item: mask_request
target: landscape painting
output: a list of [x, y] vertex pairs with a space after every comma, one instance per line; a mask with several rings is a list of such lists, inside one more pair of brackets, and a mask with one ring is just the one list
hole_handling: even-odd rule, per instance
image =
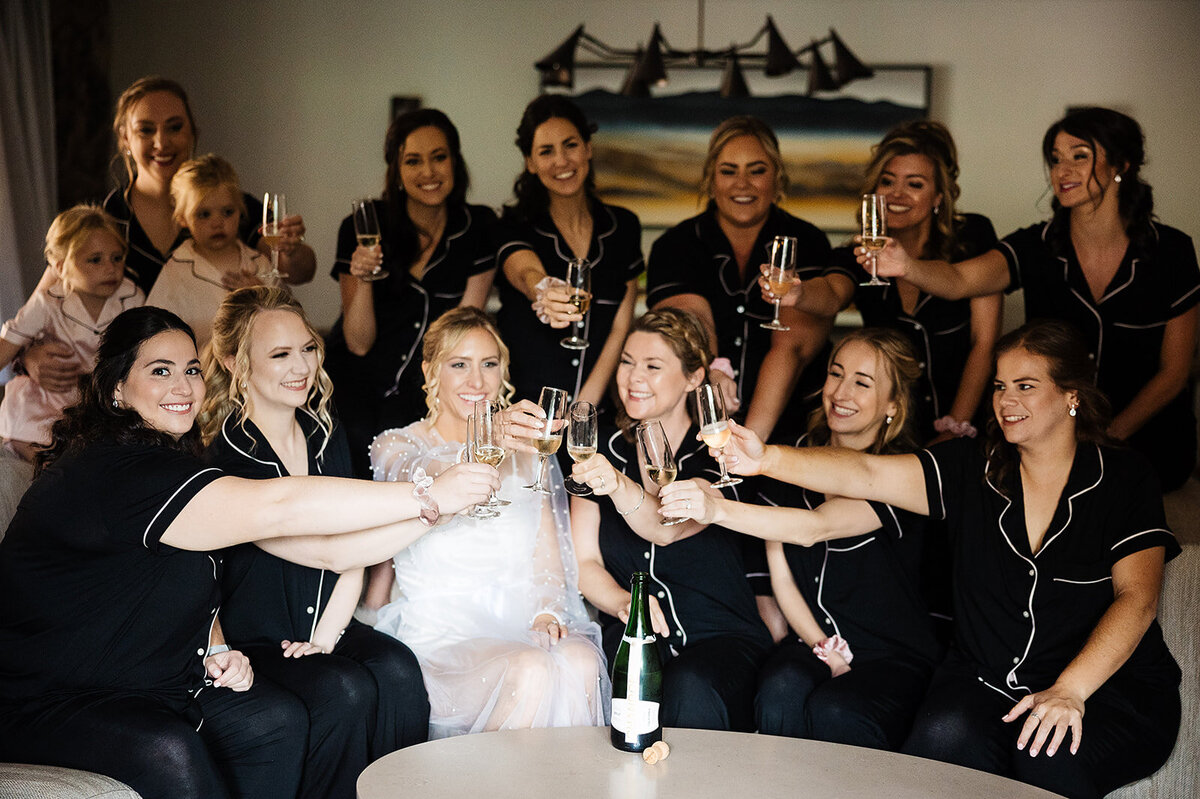
[[646, 98], [625, 97], [608, 88], [598, 87], [580, 92], [573, 97], [599, 129], [592, 141], [598, 189], [605, 202], [626, 206], [638, 214], [646, 228], [668, 227], [699, 212], [703, 206], [697, 192], [709, 137], [716, 125], [729, 116], [748, 113], [764, 119], [777, 133], [790, 182], [782, 207], [832, 233], [852, 230], [862, 188], [862, 177], [872, 146], [895, 124], [928, 116], [929, 72], [925, 67], [910, 71], [909, 85], [902, 91], [889, 91], [894, 97], [849, 96], [809, 97], [799, 93], [765, 94], [756, 89], [754, 97], [722, 98], [716, 90], [683, 91]]

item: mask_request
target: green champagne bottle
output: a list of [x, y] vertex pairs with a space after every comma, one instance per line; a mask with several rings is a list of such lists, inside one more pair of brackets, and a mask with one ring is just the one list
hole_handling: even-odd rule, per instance
[[611, 742], [615, 748], [629, 752], [640, 753], [662, 739], [662, 728], [659, 719], [659, 710], [662, 698], [662, 664], [651, 622], [646, 585], [649, 575], [643, 572], [635, 572], [631, 580], [631, 598], [629, 619], [613, 663], [612, 676], [612, 713]]

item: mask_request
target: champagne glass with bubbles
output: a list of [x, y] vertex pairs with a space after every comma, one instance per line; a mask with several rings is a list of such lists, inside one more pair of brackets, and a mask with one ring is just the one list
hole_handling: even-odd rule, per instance
[[871, 263], [872, 275], [870, 279], [859, 284], [862, 286], [882, 286], [889, 285], [888, 281], [880, 279], [877, 275], [877, 252], [885, 246], [887, 241], [886, 206], [886, 196], [881, 194], [867, 194], [863, 196], [861, 213], [862, 229], [861, 237], [862, 245], [871, 255]]
[[572, 335], [560, 342], [563, 347], [570, 349], [586, 349], [589, 345], [588, 340], [580, 335], [584, 329], [592, 295], [591, 290], [591, 267], [586, 261], [579, 259], [571, 259], [567, 265], [566, 280], [569, 297], [568, 301], [580, 315], [584, 315], [585, 319], [573, 324]]
[[789, 327], [781, 323], [779, 318], [781, 298], [791, 290], [795, 269], [797, 238], [789, 236], [775, 236], [772, 242], [770, 252], [770, 262], [766, 276], [769, 287], [774, 297], [774, 316], [771, 322], [759, 324], [761, 328], [777, 331], [789, 331]]
[[287, 215], [286, 204], [286, 198], [284, 194], [267, 192], [264, 196], [262, 222], [262, 240], [270, 248], [272, 269], [263, 276], [281, 280], [284, 276], [278, 268], [279, 253], [282, 236], [281, 229], [282, 220]]
[[[373, 248], [380, 245], [381, 237], [374, 201], [369, 198], [352, 201], [352, 212], [357, 244], [365, 248]], [[390, 275], [386, 269], [380, 268], [370, 274], [362, 276], [358, 279], [368, 282], [382, 280]]]
[[[476, 446], [476, 416], [472, 414], [467, 416], [467, 440], [465, 450], [467, 462], [483, 462], [478, 460], [478, 450]], [[467, 512], [467, 516], [474, 519], [486, 519], [498, 517], [498, 512], [487, 507], [485, 502], [474, 506]]]
[[[677, 475], [677, 467], [671, 446], [664, 429], [659, 421], [641, 422], [636, 429], [636, 438], [643, 464], [650, 479], [661, 488], [673, 482]], [[664, 526], [673, 526], [685, 522], [687, 518], [679, 517], [672, 519], [665, 518], [660, 522]]]
[[[507, 453], [502, 444], [502, 436], [499, 418], [501, 407], [499, 401], [484, 399], [475, 402], [473, 415], [474, 423], [472, 439], [475, 461], [486, 464], [498, 469], [505, 458]], [[498, 498], [493, 490], [483, 506], [492, 509], [510, 505], [509, 501]]]
[[539, 399], [539, 405], [545, 414], [544, 426], [532, 441], [539, 454], [538, 469], [538, 478], [532, 485], [523, 486], [527, 489], [547, 494], [552, 493], [546, 483], [546, 459], [557, 452], [562, 442], [567, 396], [565, 391], [550, 387], [542, 387]]
[[[580, 400], [571, 404], [568, 414], [567, 439], [567, 453], [575, 463], [582, 463], [596, 454], [598, 449], [598, 440], [597, 409], [592, 403]], [[565, 486], [568, 492], [578, 496], [586, 496], [592, 493], [589, 487], [576, 481], [572, 478], [567, 478]]]
[[720, 467], [721, 477], [713, 486], [718, 488], [740, 484], [742, 479], [728, 474], [724, 458], [723, 450], [730, 438], [731, 432], [724, 406], [723, 395], [719, 387], [710, 383], [704, 383], [695, 390], [700, 422], [700, 435], [705, 444], [719, 451], [718, 463]]

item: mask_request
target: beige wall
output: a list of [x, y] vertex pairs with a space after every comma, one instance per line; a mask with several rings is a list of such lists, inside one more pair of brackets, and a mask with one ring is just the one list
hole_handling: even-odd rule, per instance
[[[114, 92], [142, 74], [159, 73], [177, 78], [189, 88], [201, 128], [200, 151], [216, 151], [235, 163], [248, 191], [286, 190], [291, 208], [303, 214], [320, 262], [318, 278], [299, 293], [319, 324], [328, 326], [338, 314], [337, 286], [328, 278], [337, 226], [355, 195], [378, 193], [383, 175], [382, 139], [391, 95], [415, 94], [447, 112], [460, 128], [474, 183], [472, 200], [494, 205], [505, 201], [520, 162], [512, 141], [521, 108], [538, 90], [532, 63], [556, 45], [578, 24], [617, 47], [645, 40], [655, 19], [676, 47], [695, 46], [697, 4], [691, 0], [590, 0], [568, 3], [522, 0], [422, 0], [369, 2], [112, 0]], [[934, 64], [934, 116], [950, 124], [959, 143], [962, 166], [963, 208], [991, 215], [1000, 234], [1043, 217], [1048, 206], [1039, 149], [1041, 134], [1068, 104], [1107, 104], [1135, 115], [1147, 131], [1150, 181], [1154, 184], [1160, 218], [1194, 236], [1200, 233], [1197, 204], [1200, 152], [1196, 133], [1200, 120], [1200, 3], [1189, 0], [825, 0], [781, 2], [710, 0], [706, 3], [706, 43], [711, 46], [748, 38], [769, 12], [794, 47], [833, 26], [866, 62]]]

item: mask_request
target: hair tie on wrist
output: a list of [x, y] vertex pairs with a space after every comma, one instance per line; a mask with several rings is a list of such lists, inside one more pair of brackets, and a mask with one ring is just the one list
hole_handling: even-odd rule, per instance
[[827, 663], [831, 653], [836, 653], [842, 657], [846, 664], [850, 664], [853, 658], [853, 655], [847, 642], [839, 635], [834, 635], [824, 639], [813, 646], [813, 653], [823, 662]]
[[944, 433], [948, 433], [957, 437], [962, 437], [975, 438], [977, 435], [977, 429], [968, 421], [959, 421], [948, 415], [935, 420], [934, 425], [935, 432]]
[[433, 485], [433, 480], [422, 467], [418, 467], [413, 472], [412, 479], [414, 486], [412, 493], [420, 505], [419, 517], [422, 523], [430, 527], [437, 523], [440, 517], [440, 509], [428, 490]]
[[716, 371], [726, 375], [731, 379], [735, 379], [735, 374], [730, 359], [726, 357], [717, 357], [708, 366], [710, 372]]

